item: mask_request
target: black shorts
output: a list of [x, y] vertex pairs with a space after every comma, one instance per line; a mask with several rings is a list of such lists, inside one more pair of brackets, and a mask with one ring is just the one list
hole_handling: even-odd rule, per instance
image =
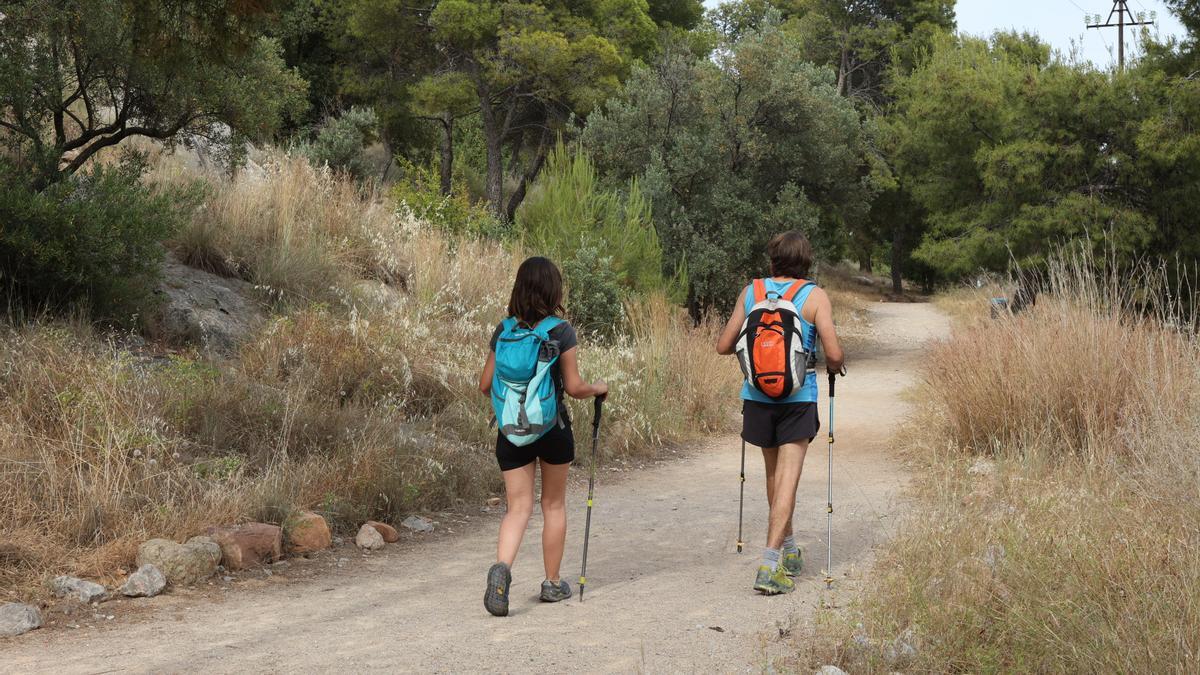
[[498, 433], [496, 448], [496, 457], [502, 471], [506, 471], [521, 468], [539, 459], [548, 464], [558, 465], [571, 463], [575, 457], [574, 437], [570, 423], [563, 425], [556, 425], [541, 438], [526, 446], [517, 446], [512, 443], [502, 434]]
[[808, 402], [775, 404], [743, 400], [743, 424], [742, 437], [747, 443], [762, 448], [774, 448], [784, 444], [804, 441], [811, 442], [816, 436], [820, 428], [820, 423], [816, 403]]

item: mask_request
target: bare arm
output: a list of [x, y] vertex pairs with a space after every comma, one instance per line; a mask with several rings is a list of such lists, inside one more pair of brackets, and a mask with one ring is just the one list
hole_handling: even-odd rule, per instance
[[481, 393], [485, 395], [490, 395], [495, 366], [495, 353], [490, 350], [481, 375], [478, 387]]
[[812, 303], [814, 315], [811, 321], [816, 327], [824, 352], [827, 371], [839, 373], [844, 364], [844, 353], [840, 344], [833, 321], [832, 306], [828, 295], [823, 289], [817, 288], [811, 294], [810, 299]]
[[729, 320], [718, 338], [716, 350], [719, 355], [730, 355], [734, 353], [737, 340], [746, 317], [744, 304], [745, 300], [746, 288], [739, 296], [735, 307]]
[[585, 399], [594, 396], [605, 396], [608, 392], [608, 386], [602, 379], [593, 384], [585, 382], [578, 371], [578, 347], [572, 347], [560, 355], [559, 360], [565, 392], [573, 398], [578, 399]]

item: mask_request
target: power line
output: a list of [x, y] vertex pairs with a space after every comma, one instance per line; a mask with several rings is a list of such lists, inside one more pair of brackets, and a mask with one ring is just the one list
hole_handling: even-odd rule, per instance
[[1153, 21], [1141, 21], [1128, 7], [1127, 0], [1115, 0], [1111, 11], [1105, 23], [1100, 23], [1098, 14], [1096, 18], [1096, 23], [1088, 24], [1088, 29], [1101, 29], [1114, 27], [1118, 28], [1118, 58], [1119, 70], [1123, 72], [1125, 63], [1125, 28], [1147, 25], [1152, 25]]

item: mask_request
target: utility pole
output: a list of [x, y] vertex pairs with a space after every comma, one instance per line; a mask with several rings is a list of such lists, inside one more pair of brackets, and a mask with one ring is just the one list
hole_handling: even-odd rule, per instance
[[[1089, 23], [1087, 27], [1091, 29], [1101, 29], [1114, 27], [1118, 28], [1118, 56], [1119, 72], [1123, 72], [1125, 63], [1125, 27], [1131, 27], [1153, 25], [1155, 16], [1151, 16], [1151, 20], [1146, 22], [1144, 15], [1137, 16], [1128, 8], [1126, 0], [1114, 0], [1113, 7], [1105, 23], [1100, 23], [1101, 14], [1094, 17], [1094, 23]], [[1093, 20], [1089, 16], [1089, 21]]]

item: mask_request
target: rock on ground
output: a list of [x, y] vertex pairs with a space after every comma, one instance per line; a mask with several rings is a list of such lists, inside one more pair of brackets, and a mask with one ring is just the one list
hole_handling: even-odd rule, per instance
[[263, 313], [253, 296], [253, 287], [244, 281], [221, 277], [183, 264], [172, 255], [168, 255], [163, 264], [160, 284], [157, 293], [164, 301], [156, 325], [164, 338], [175, 343], [197, 344], [204, 349], [224, 354], [231, 354], [263, 320]]
[[968, 475], [984, 477], [990, 476], [995, 473], [996, 465], [994, 461], [982, 457], [977, 459], [967, 471]]
[[90, 603], [102, 600], [107, 596], [107, 590], [103, 585], [71, 576], [60, 576], [53, 579], [50, 583], [50, 590], [58, 597], [73, 597], [84, 603]]
[[416, 532], [431, 532], [435, 529], [431, 521], [423, 517], [413, 515], [404, 519], [401, 524], [405, 527]]
[[330, 530], [324, 518], [316, 513], [308, 512], [302, 512], [289, 518], [284, 525], [284, 532], [286, 539], [286, 547], [289, 554], [302, 554], [314, 552], [329, 548], [332, 544], [332, 538]]
[[847, 673], [839, 667], [831, 665], [824, 665], [813, 674], [816, 675], [847, 675]]
[[124, 585], [120, 588], [120, 592], [127, 597], [154, 597], [165, 589], [167, 581], [165, 576], [154, 564], [144, 564], [137, 569], [126, 581]]
[[399, 541], [399, 535], [396, 529], [390, 525], [374, 521], [367, 521], [366, 524], [371, 526], [376, 529], [383, 538], [386, 543], [395, 543]]
[[369, 524], [363, 524], [359, 530], [355, 540], [356, 545], [360, 548], [372, 551], [382, 549], [385, 545], [385, 541], [379, 531]]
[[153, 565], [161, 571], [170, 585], [175, 586], [193, 585], [209, 578], [214, 574], [222, 556], [220, 545], [208, 537], [201, 536], [192, 538], [182, 545], [167, 539], [152, 539], [142, 544], [138, 551], [137, 560], [139, 567], [149, 564]]
[[247, 523], [242, 525], [221, 527], [209, 527], [205, 533], [220, 546], [222, 553], [222, 563], [228, 570], [238, 570], [257, 565], [273, 563], [283, 556], [283, 530], [278, 526], [261, 523]]
[[42, 618], [38, 608], [30, 605], [15, 603], [0, 604], [0, 637], [14, 637], [42, 626]]

